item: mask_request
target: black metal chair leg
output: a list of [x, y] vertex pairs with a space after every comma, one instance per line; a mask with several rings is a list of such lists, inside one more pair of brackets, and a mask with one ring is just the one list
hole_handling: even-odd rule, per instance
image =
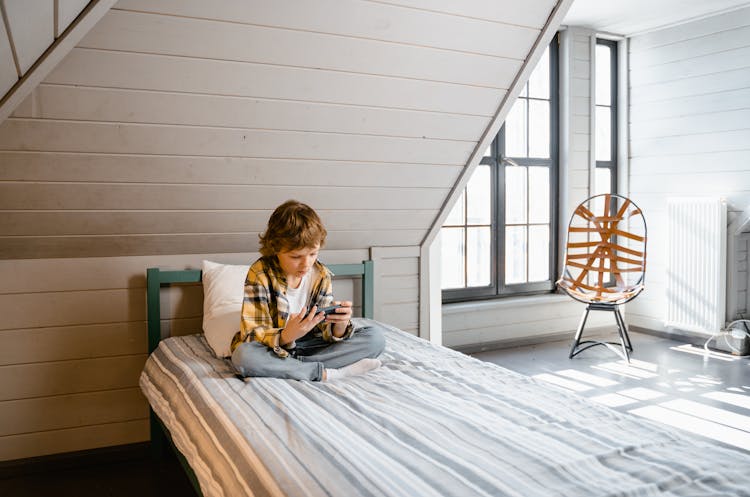
[[613, 310], [617, 324], [618, 334], [620, 338], [620, 342], [622, 349], [624, 357], [627, 363], [630, 363], [629, 350], [632, 350], [632, 347], [629, 347], [629, 339], [627, 336], [627, 331], [623, 325], [624, 323], [619, 312], [619, 309], [615, 306]]
[[587, 306], [583, 313], [577, 330], [574, 339], [573, 344], [570, 351], [569, 358], [571, 358], [577, 353], [577, 349], [579, 345], [580, 341], [590, 310], [589, 306]]
[[615, 315], [618, 322], [622, 329], [625, 340], [626, 345], [628, 349], [632, 352], [633, 348], [631, 343], [627, 326], [619, 310], [619, 307], [615, 307]]

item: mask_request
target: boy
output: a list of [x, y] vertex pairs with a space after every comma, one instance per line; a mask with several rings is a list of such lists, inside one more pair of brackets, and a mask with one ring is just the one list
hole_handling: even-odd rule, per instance
[[[378, 327], [370, 326], [355, 330], [351, 322], [352, 305], [350, 301], [333, 302], [331, 271], [317, 260], [318, 252], [324, 244], [327, 233], [315, 211], [305, 204], [290, 199], [276, 208], [269, 219], [267, 229], [260, 237], [260, 258], [251, 265], [246, 278], [240, 330], [232, 341], [232, 361], [239, 374], [244, 376], [288, 378], [300, 380], [325, 381], [366, 372], [381, 365], [376, 357], [383, 351], [385, 342], [382, 332]], [[341, 306], [329, 314], [316, 311], [332, 304]]]

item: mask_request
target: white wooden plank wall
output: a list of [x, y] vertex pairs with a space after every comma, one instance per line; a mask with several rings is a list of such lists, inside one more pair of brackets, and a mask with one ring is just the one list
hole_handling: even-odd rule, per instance
[[414, 335], [418, 335], [419, 321], [419, 245], [408, 247], [373, 247], [370, 252], [371, 258], [375, 264], [375, 301], [374, 318], [378, 320], [395, 326]]
[[0, 208], [4, 214], [0, 234], [0, 257], [102, 256], [255, 250], [260, 223], [274, 207], [291, 196], [318, 208], [327, 224], [331, 249], [418, 244], [516, 74], [555, 2], [535, 0], [522, 9], [486, 9], [482, 1], [436, 7], [417, 1], [385, 3], [353, 0], [220, 2], [121, 0], [0, 127]]
[[[630, 45], [630, 137], [630, 185], [632, 198], [643, 208], [649, 227], [649, 256], [646, 280], [647, 290], [628, 306], [629, 321], [637, 326], [662, 331], [665, 305], [666, 196], [720, 195], [728, 200], [730, 221], [750, 204], [750, 130], [747, 124], [750, 113], [750, 70], [747, 65], [750, 36], [750, 7], [632, 38]], [[739, 302], [747, 301], [743, 293]]]
[[[473, 350], [538, 338], [569, 334], [576, 329], [584, 306], [564, 296], [549, 296], [511, 299], [504, 302], [480, 302], [443, 305], [443, 344], [455, 348]], [[567, 136], [560, 138], [569, 142], [570, 156], [561, 158], [565, 163], [560, 170], [567, 171], [567, 204], [559, 206], [567, 213], [563, 217], [567, 222], [575, 207], [589, 196], [590, 104], [590, 40], [593, 33], [586, 28], [568, 27], [567, 39], [570, 44], [569, 50], [560, 52], [569, 54], [567, 60], [561, 60], [561, 64], [568, 65], [568, 77], [570, 120]], [[609, 313], [591, 313], [586, 330], [615, 324]]]

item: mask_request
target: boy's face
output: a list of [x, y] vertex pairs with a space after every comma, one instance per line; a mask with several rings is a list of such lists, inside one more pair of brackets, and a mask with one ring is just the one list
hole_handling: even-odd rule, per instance
[[290, 250], [282, 250], [277, 255], [281, 268], [287, 277], [292, 276], [296, 278], [302, 278], [312, 267], [318, 256], [320, 245], [318, 244], [313, 247], [301, 248]]

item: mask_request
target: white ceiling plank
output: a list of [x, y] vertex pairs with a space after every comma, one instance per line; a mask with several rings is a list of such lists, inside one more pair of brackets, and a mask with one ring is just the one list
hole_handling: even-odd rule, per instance
[[78, 16], [84, 9], [89, 2], [89, 0], [57, 0], [58, 6], [57, 24], [55, 34], [56, 37], [60, 35]]
[[[22, 80], [0, 99], [0, 124], [4, 121], [13, 111], [71, 50], [116, 2], [118, 0], [99, 0], [85, 12], [85, 17], [63, 36], [59, 37], [55, 42], [55, 46], [40, 59], [32, 71], [23, 75]], [[50, 25], [50, 34], [54, 26]], [[17, 1], [22, 4], [22, 0]], [[8, 3], [6, 0], [6, 8]]]
[[489, 116], [505, 94], [502, 90], [445, 83], [292, 67], [210, 60], [136, 53], [114, 52], [76, 48], [68, 56], [47, 78], [47, 83], [221, 95], [285, 99], [323, 103], [333, 103]]
[[33, 93], [36, 104], [34, 114], [30, 105], [18, 107], [13, 117], [34, 117], [44, 119], [61, 119], [126, 123], [198, 125], [204, 126], [367, 134], [420, 138], [435, 138], [474, 141], [488, 123], [486, 117], [370, 107], [293, 101], [289, 100], [190, 94], [98, 88], [63, 85], [50, 85], [42, 83]]
[[[517, 57], [509, 58], [484, 55], [303, 31], [154, 14], [113, 10], [88, 33], [78, 46], [93, 49], [181, 56], [200, 59], [221, 60], [387, 76], [507, 89], [521, 65], [525, 47], [519, 47]], [[139, 36], [133, 36], [133, 26], [138, 26]]]
[[627, 36], [631, 36], [695, 20], [722, 12], [750, 5], [747, 0], [714, 0], [710, 2], [703, 0], [660, 0], [656, 2], [649, 0], [576, 0], [563, 21], [565, 25], [586, 27], [599, 31]]
[[520, 52], [526, 54], [538, 35], [538, 29], [511, 24], [502, 24], [484, 19], [465, 17], [374, 2], [365, 2], [334, 0], [249, 0], [240, 2], [233, 0], [215, 0], [211, 2], [200, 0], [119, 0], [116, 9], [171, 14], [178, 13], [183, 16], [306, 31], [450, 50], [501, 57], [516, 58]]
[[10, 38], [15, 48], [21, 73], [25, 74], [29, 69], [54, 41], [54, 4], [53, 0], [29, 2], [28, 0], [5, 0], [4, 5], [10, 29]]
[[509, 24], [531, 27], [535, 29], [544, 24], [556, 2], [552, 0], [532, 0], [521, 2], [514, 0], [464, 0], [460, 2], [453, 0], [379, 0], [383, 3], [406, 6], [420, 9], [488, 20]]
[[17, 71], [14, 61], [14, 58], [5, 26], [4, 22], [0, 22], [0, 94], [4, 94], [17, 82], [19, 77]]

